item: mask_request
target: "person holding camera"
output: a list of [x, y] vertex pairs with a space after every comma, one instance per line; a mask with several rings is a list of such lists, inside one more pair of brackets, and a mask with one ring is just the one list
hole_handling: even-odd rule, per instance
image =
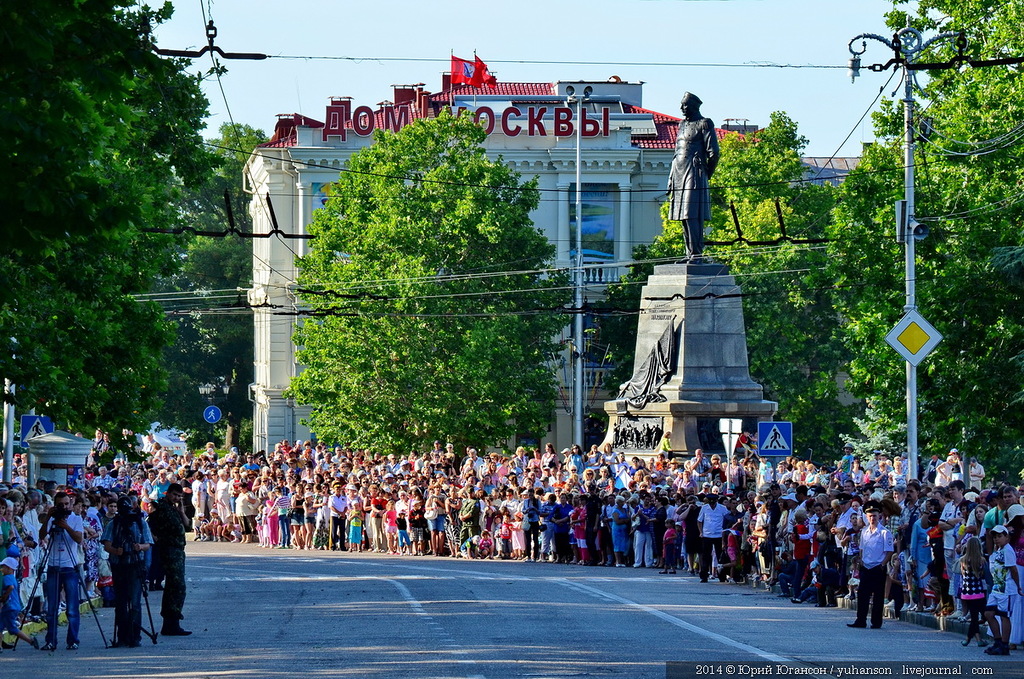
[[145, 554], [151, 547], [153, 540], [148, 525], [143, 521], [132, 496], [123, 495], [117, 499], [117, 514], [105, 527], [101, 540], [108, 555], [112, 573], [115, 599], [115, 635], [113, 646], [139, 647], [141, 640], [141, 601], [142, 585], [145, 574]]
[[186, 636], [192, 633], [181, 628], [182, 610], [186, 595], [185, 572], [185, 528], [188, 522], [183, 509], [183, 489], [179, 483], [171, 483], [163, 498], [156, 503], [156, 507], [149, 519], [149, 526], [155, 541], [156, 551], [163, 565], [165, 576], [161, 613], [163, 619], [162, 636]]
[[46, 641], [41, 650], [56, 651], [60, 599], [63, 591], [68, 622], [66, 641], [68, 650], [78, 650], [79, 644], [80, 612], [80, 580], [78, 550], [84, 538], [84, 525], [81, 516], [72, 513], [72, 499], [66, 492], [57, 492], [54, 498], [54, 505], [48, 513], [44, 525], [45, 541], [49, 549], [45, 590], [47, 606], [47, 626]]

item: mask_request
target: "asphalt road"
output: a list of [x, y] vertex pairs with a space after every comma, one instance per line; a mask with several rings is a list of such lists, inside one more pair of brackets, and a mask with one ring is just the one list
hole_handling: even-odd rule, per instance
[[[652, 569], [587, 568], [561, 565], [267, 550], [247, 545], [189, 542], [187, 566], [188, 594], [183, 625], [195, 633], [187, 638], [165, 638], [137, 649], [105, 649], [92, 615], [83, 615], [79, 651], [37, 652], [25, 645], [0, 655], [0, 677], [74, 677], [155, 678], [206, 677], [489, 677], [612, 677], [665, 678], [667, 661], [774, 662], [806, 667], [851, 661], [947, 662], [952, 661], [1021, 663], [1022, 651], [1001, 659], [984, 655], [976, 646], [962, 648], [959, 636], [889, 620], [881, 630], [850, 630], [851, 612], [800, 605], [745, 587], [716, 583], [702, 584], [690, 576], [662, 576]], [[99, 610], [99, 619], [109, 639], [113, 611]], [[160, 592], [150, 595], [158, 628]]]

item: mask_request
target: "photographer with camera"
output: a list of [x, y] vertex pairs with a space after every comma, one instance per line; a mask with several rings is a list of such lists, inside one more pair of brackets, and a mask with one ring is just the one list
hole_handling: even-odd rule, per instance
[[82, 518], [71, 511], [72, 503], [71, 497], [66, 492], [57, 492], [54, 498], [54, 505], [48, 513], [44, 525], [44, 542], [48, 544], [47, 575], [45, 589], [47, 608], [47, 625], [46, 642], [41, 650], [56, 651], [59, 608], [62, 591], [65, 599], [68, 626], [66, 641], [68, 650], [75, 650], [79, 648], [80, 606], [80, 580], [78, 550], [84, 538], [84, 526]]
[[108, 554], [112, 573], [115, 598], [115, 632], [113, 646], [139, 647], [141, 640], [141, 597], [146, 568], [144, 553], [150, 549], [153, 541], [148, 525], [144, 522], [132, 496], [122, 495], [117, 499], [117, 514], [105, 527], [102, 537], [102, 542]]

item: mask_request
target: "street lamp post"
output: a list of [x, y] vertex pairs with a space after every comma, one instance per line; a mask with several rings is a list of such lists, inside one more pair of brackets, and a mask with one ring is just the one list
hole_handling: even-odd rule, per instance
[[[965, 43], [962, 34], [955, 32], [946, 32], [925, 40], [920, 32], [909, 27], [898, 30], [891, 39], [875, 34], [865, 33], [852, 38], [847, 46], [852, 56], [849, 61], [849, 73], [852, 82], [858, 77], [861, 66], [860, 55], [866, 51], [868, 39], [879, 42], [893, 50], [895, 56], [884, 64], [875, 64], [869, 67], [873, 72], [887, 70], [890, 65], [903, 68], [904, 74], [904, 198], [904, 206], [897, 206], [897, 239], [905, 245], [905, 314], [916, 311], [916, 241], [927, 236], [927, 229], [915, 221], [915, 174], [913, 118], [914, 114], [914, 72], [921, 69], [916, 60], [926, 49], [940, 42], [956, 39], [962, 56]], [[906, 360], [906, 385], [908, 472], [910, 478], [918, 477], [917, 380], [916, 363]], [[859, 39], [862, 43], [859, 51], [854, 45]]]
[[[198, 386], [199, 393], [207, 398], [209, 404], [212, 405], [225, 401], [230, 392], [230, 386], [225, 380], [217, 384], [202, 384]], [[210, 421], [211, 437], [212, 442], [215, 434], [214, 425], [216, 421]]]
[[581, 174], [582, 106], [588, 102], [593, 89], [589, 86], [585, 87], [581, 96], [577, 96], [574, 87], [570, 85], [566, 89], [568, 105], [576, 104], [575, 193], [575, 231], [576, 245], [573, 270], [574, 280], [574, 306], [575, 310], [572, 357], [574, 364], [573, 391], [573, 441], [583, 447], [584, 401], [585, 386], [584, 377], [585, 346], [583, 309], [584, 305], [584, 263], [582, 243], [582, 191]]

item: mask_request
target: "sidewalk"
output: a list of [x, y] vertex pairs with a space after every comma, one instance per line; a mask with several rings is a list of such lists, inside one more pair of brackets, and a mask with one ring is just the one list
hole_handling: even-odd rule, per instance
[[[946, 616], [939, 617], [926, 613], [903, 610], [897, 617], [890, 608], [886, 607], [884, 611], [885, 618], [930, 628], [945, 632], [966, 636], [969, 625], [967, 621], [955, 621]], [[856, 601], [837, 597], [837, 609], [856, 610]], [[766, 590], [756, 582], [748, 579], [747, 586], [767, 593], [776, 594], [780, 593], [778, 586], [774, 584], [770, 590]], [[988, 626], [982, 620], [981, 631], [982, 635], [988, 635]]]
[[[45, 621], [26, 623], [21, 629], [30, 636], [42, 635], [48, 629]], [[12, 645], [15, 641], [15, 637], [7, 632], [2, 635], [2, 640], [5, 647]], [[80, 603], [79, 610], [82, 615], [90, 615], [89, 601], [84, 600]], [[103, 602], [102, 597], [97, 596], [91, 600], [93, 605], [97, 610], [103, 608]], [[67, 625], [67, 617], [66, 612], [62, 612], [59, 616], [58, 622], [61, 627]]]

